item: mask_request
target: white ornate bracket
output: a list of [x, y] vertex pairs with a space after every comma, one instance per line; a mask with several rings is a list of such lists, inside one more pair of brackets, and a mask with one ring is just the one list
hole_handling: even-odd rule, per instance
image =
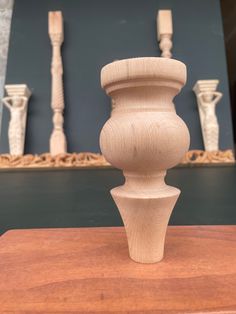
[[222, 93], [216, 91], [219, 81], [217, 80], [198, 80], [194, 86], [193, 89], [196, 95], [200, 119], [203, 138], [205, 149], [207, 151], [219, 151], [219, 126], [215, 111], [216, 104], [219, 102], [222, 97]]
[[27, 114], [29, 96], [30, 98], [31, 93], [27, 85], [23, 84], [18, 84], [16, 85], [5, 85], [6, 94], [7, 96], [3, 98], [3, 104], [9, 109], [10, 113], [10, 121], [8, 131], [10, 154], [19, 156], [24, 154], [25, 135]]
[[173, 45], [172, 44], [173, 27], [172, 24], [172, 14], [171, 10], [159, 10], [157, 16], [157, 32], [159, 45], [160, 49], [162, 52], [161, 56], [165, 58], [171, 58], [172, 56], [171, 50]]
[[62, 78], [63, 74], [63, 69], [61, 53], [61, 46], [64, 40], [63, 23], [63, 19], [61, 11], [56, 11], [54, 12], [49, 12], [49, 34], [53, 51], [51, 68], [52, 82], [52, 91], [51, 106], [53, 110], [53, 130], [50, 139], [50, 151], [51, 155], [65, 154], [67, 150], [67, 146], [66, 139], [63, 128], [64, 119], [63, 116], [64, 105], [63, 82]]

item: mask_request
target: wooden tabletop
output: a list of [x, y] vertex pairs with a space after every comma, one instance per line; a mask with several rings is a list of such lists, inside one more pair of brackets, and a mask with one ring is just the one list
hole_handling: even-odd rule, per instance
[[236, 313], [236, 226], [190, 226], [186, 227], [168, 227], [164, 261], [157, 264], [138, 264], [129, 259], [126, 238], [123, 228], [47, 229], [7, 231], [0, 239], [0, 313], [150, 313], [222, 313]]

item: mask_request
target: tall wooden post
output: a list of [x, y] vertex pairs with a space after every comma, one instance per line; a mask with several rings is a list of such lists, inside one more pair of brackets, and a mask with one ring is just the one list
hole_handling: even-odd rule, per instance
[[53, 54], [52, 52], [51, 76], [52, 75], [51, 105], [53, 112], [53, 130], [50, 139], [50, 154], [54, 155], [66, 153], [67, 147], [66, 139], [63, 128], [63, 124], [64, 120], [63, 115], [64, 105], [63, 82], [62, 75], [63, 77], [63, 69], [61, 53], [61, 46], [63, 42], [64, 38], [63, 27], [63, 19], [61, 11], [56, 11], [52, 12], [49, 12], [49, 34], [51, 41]]

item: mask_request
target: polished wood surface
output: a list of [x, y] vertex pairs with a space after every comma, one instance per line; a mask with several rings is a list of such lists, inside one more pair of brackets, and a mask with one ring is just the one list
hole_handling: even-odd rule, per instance
[[99, 228], [16, 230], [6, 232], [0, 239], [0, 313], [158, 313], [236, 313], [236, 226], [186, 226], [184, 227], [169, 227], [167, 233], [165, 256], [162, 262], [155, 264], [141, 264], [133, 262], [128, 256], [128, 250], [124, 228]]

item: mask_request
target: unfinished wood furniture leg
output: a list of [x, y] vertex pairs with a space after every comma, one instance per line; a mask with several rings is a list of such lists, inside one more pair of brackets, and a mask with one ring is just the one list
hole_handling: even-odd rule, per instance
[[100, 137], [100, 144], [102, 152], [109, 163], [122, 170], [125, 177], [125, 184], [111, 190], [112, 197], [116, 203], [122, 217], [126, 230], [128, 240], [130, 257], [135, 261], [143, 263], [152, 263], [160, 261], [163, 255], [166, 230], [172, 210], [180, 193], [179, 189], [166, 185], [165, 180], [166, 170], [178, 164], [189, 147], [189, 132], [184, 122], [176, 113], [172, 100], [179, 92], [185, 83], [186, 79], [186, 68], [184, 64], [176, 60], [161, 58], [133, 58], [114, 62], [107, 65], [101, 70], [101, 85], [116, 104], [111, 117], [103, 127]]

